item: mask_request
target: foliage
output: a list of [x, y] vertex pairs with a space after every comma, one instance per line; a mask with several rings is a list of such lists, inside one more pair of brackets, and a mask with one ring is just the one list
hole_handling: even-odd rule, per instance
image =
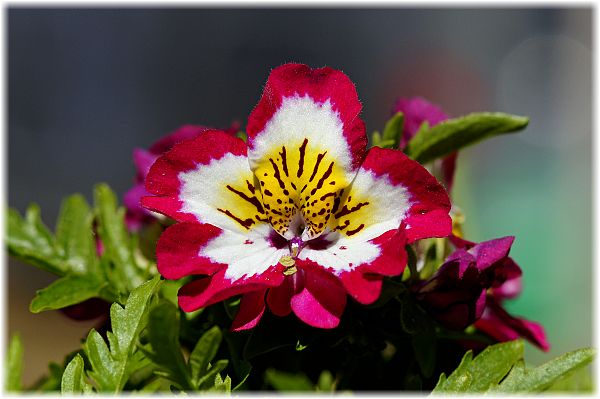
[[438, 394], [485, 393], [521, 394], [541, 392], [547, 389], [560, 379], [566, 377], [572, 372], [590, 363], [595, 353], [594, 349], [581, 349], [564, 354], [537, 367], [533, 368], [526, 367], [523, 358], [523, 341], [516, 340], [489, 346], [474, 359], [472, 352], [468, 351], [455, 371], [446, 378], [445, 374], [441, 374], [439, 381], [431, 393]]
[[397, 148], [401, 138], [404, 121], [404, 116], [401, 112], [397, 112], [391, 119], [387, 121], [382, 134], [377, 131], [373, 132], [372, 137], [373, 145], [378, 146], [384, 148]]
[[[133, 290], [124, 307], [115, 302], [110, 309], [112, 332], [107, 332], [108, 346], [103, 338], [95, 329], [91, 330], [84, 344], [84, 350], [86, 357], [92, 369], [87, 373], [94, 387], [101, 392], [120, 392], [131, 375], [140, 368], [144, 366], [145, 360], [137, 350], [136, 341], [140, 333], [147, 323], [147, 317], [150, 301], [160, 281], [158, 276]], [[62, 391], [79, 387], [82, 391], [87, 388], [88, 383], [80, 383], [80, 377], [83, 373], [80, 369], [82, 365], [81, 358], [77, 356], [67, 366], [65, 373], [70, 370], [71, 376], [66, 382], [63, 377]]]
[[[9, 209], [7, 241], [9, 252], [14, 257], [60, 277], [48, 287], [38, 291], [30, 306], [30, 310], [35, 313], [48, 310], [59, 309], [82, 302], [95, 297], [111, 302], [123, 303], [128, 293], [155, 273], [152, 263], [141, 256], [137, 247], [136, 237], [128, 233], [123, 223], [124, 209], [116, 207], [116, 197], [106, 184], [99, 184], [94, 191], [95, 206], [92, 210], [82, 195], [76, 193], [63, 201], [56, 225], [56, 230], [54, 236], [41, 221], [39, 206], [30, 204], [23, 219], [15, 209]], [[101, 243], [104, 251], [98, 251], [96, 239]]]
[[150, 348], [144, 350], [145, 354], [159, 369], [154, 373], [169, 380], [180, 390], [193, 391], [214, 390], [218, 391], [231, 392], [231, 378], [227, 375], [224, 381], [219, 373], [228, 366], [228, 360], [219, 360], [211, 364], [216, 354], [222, 339], [222, 335], [218, 327], [214, 326], [202, 335], [189, 356], [188, 363], [184, 358], [179, 342], [179, 326], [180, 322], [179, 311], [174, 305], [164, 300], [151, 310], [149, 324], [149, 334]]

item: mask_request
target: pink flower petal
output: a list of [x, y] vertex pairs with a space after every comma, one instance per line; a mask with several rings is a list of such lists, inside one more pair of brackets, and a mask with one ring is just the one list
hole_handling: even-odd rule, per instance
[[179, 186], [178, 173], [194, 169], [199, 165], [208, 165], [212, 160], [219, 159], [229, 153], [242, 156], [246, 155], [246, 146], [243, 140], [231, 136], [222, 131], [216, 130], [209, 130], [204, 134], [191, 140], [176, 144], [173, 148], [158, 158], [158, 159], [152, 167], [146, 180], [146, 186], [148, 191], [156, 195], [173, 195], [178, 193]]
[[[247, 128], [249, 148], [253, 149], [256, 136], [263, 131], [281, 106], [284, 98], [299, 97], [307, 96], [317, 103], [323, 104], [329, 102], [338, 114], [343, 126], [343, 135], [352, 155], [352, 164], [356, 169], [363, 160], [366, 150], [367, 140], [364, 123], [359, 117], [362, 106], [358, 99], [355, 87], [351, 80], [342, 72], [328, 67], [317, 69], [312, 69], [306, 65], [298, 64], [286, 64], [272, 70], [264, 89], [262, 98], [249, 116]], [[282, 135], [287, 133], [281, 131]]]
[[445, 237], [451, 233], [451, 220], [449, 213], [451, 205], [447, 192], [425, 168], [416, 162], [410, 159], [400, 151], [373, 147], [369, 152], [361, 168], [372, 173], [378, 177], [386, 177], [391, 185], [398, 185], [405, 188], [409, 197], [409, 207], [405, 209], [389, 209], [390, 214], [398, 213], [406, 215], [402, 220], [407, 226], [406, 232], [409, 244], [418, 239], [434, 237]]
[[265, 297], [266, 289], [259, 290], [247, 293], [242, 296], [238, 312], [232, 324], [231, 329], [233, 331], [240, 331], [253, 328], [257, 325], [265, 311]]
[[271, 312], [277, 316], [284, 317], [292, 313], [291, 302], [292, 297], [300, 292], [303, 288], [304, 283], [303, 274], [304, 273], [298, 272], [290, 276], [286, 276], [282, 284], [276, 287], [269, 289], [266, 300]]
[[184, 311], [189, 312], [211, 305], [236, 295], [242, 294], [263, 289], [280, 285], [283, 279], [282, 267], [275, 266], [269, 269], [261, 275], [257, 275], [233, 281], [225, 277], [225, 270], [219, 271], [212, 276], [195, 280], [185, 285], [179, 290], [178, 297], [180, 306]]
[[514, 240], [514, 236], [508, 236], [483, 242], [476, 245], [469, 249], [468, 252], [472, 254], [476, 259], [477, 267], [481, 270], [485, 269], [507, 257]]
[[311, 267], [302, 263], [302, 267], [304, 274], [304, 288], [297, 294], [292, 297], [291, 303], [291, 307], [296, 316], [304, 322], [314, 327], [323, 328], [333, 328], [337, 326], [346, 304], [346, 293], [344, 289], [336, 278], [322, 270]]
[[378, 299], [381, 292], [383, 277], [380, 275], [364, 273], [358, 270], [352, 270], [352, 271], [341, 273], [340, 279], [348, 293], [358, 302], [364, 304], [370, 304], [374, 302]]
[[126, 209], [126, 214], [125, 219], [128, 230], [132, 231], [136, 231], [145, 223], [155, 218], [151, 216], [149, 211], [142, 207], [141, 203], [141, 199], [145, 196], [149, 194], [146, 190], [143, 184], [137, 184], [125, 193], [123, 199], [123, 203]]
[[380, 255], [372, 262], [357, 266], [356, 269], [342, 272], [339, 276], [342, 283], [350, 295], [358, 302], [364, 304], [371, 304], [377, 300], [381, 292], [382, 282], [383, 276], [394, 276], [399, 275], [403, 272], [406, 265], [407, 257], [404, 247], [406, 241], [404, 229], [401, 228], [395, 231], [390, 231], [372, 241], [380, 247], [381, 251]]
[[168, 279], [178, 279], [190, 275], [207, 274], [212, 274], [227, 267], [225, 264], [215, 262], [209, 258], [200, 255], [201, 251], [211, 240], [220, 235], [223, 231], [215, 226], [204, 224], [186, 222], [176, 224], [169, 227], [163, 232], [158, 241], [156, 250], [158, 271], [164, 277]]
[[546, 337], [544, 328], [541, 324], [517, 317], [511, 315], [499, 304], [494, 300], [488, 297], [488, 306], [482, 318], [475, 323], [475, 327], [500, 342], [508, 341], [523, 337], [546, 352], [551, 348]]
[[156, 195], [142, 198], [142, 203], [146, 208], [162, 213], [179, 221], [193, 221], [211, 224], [223, 229], [241, 234], [249, 234], [256, 229], [260, 230], [259, 235], [265, 236], [271, 229], [268, 224], [261, 198], [262, 194], [254, 184], [254, 176], [249, 167], [246, 155], [246, 144], [241, 140], [221, 131], [209, 130], [195, 139], [177, 144], [173, 148], [158, 159], [151, 169], [146, 181], [146, 187], [149, 192]]

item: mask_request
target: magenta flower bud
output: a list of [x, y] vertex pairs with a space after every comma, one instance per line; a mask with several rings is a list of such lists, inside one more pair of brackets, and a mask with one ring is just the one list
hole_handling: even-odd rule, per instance
[[407, 143], [417, 132], [423, 122], [428, 122], [429, 126], [431, 127], [448, 119], [448, 116], [437, 106], [420, 97], [415, 97], [411, 98], [399, 98], [396, 102], [391, 113], [403, 112], [404, 116], [404, 121], [403, 134], [400, 143], [400, 148], [404, 148]]
[[462, 248], [458, 249], [448, 257], [432, 278], [422, 283], [416, 290], [417, 298], [425, 309], [436, 319], [448, 328], [453, 329], [464, 329], [482, 316], [486, 303], [486, 293], [488, 288], [501, 285], [508, 276], [520, 274], [520, 270], [514, 262], [508, 260], [508, 256], [514, 237], [505, 237], [477, 244], [468, 249]]

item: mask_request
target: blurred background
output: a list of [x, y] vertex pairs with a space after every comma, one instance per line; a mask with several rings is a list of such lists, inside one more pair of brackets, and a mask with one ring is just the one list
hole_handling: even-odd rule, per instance
[[[534, 365], [563, 352], [592, 344], [591, 165], [592, 97], [591, 8], [505, 9], [407, 9], [208, 9], [118, 9], [12, 8], [8, 9], [8, 204], [23, 212], [30, 201], [41, 204], [43, 220], [53, 228], [62, 197], [80, 191], [90, 200], [94, 183], [105, 181], [121, 196], [133, 183], [132, 149], [146, 146], [186, 122], [226, 128], [233, 119], [242, 123], [258, 100], [271, 67], [292, 61], [342, 69], [355, 83], [364, 106], [363, 117], [370, 132], [382, 128], [397, 97], [420, 95], [438, 104], [454, 117], [473, 111], [501, 111], [530, 116], [531, 124], [523, 133], [495, 138], [460, 153], [453, 200], [467, 214], [466, 237], [474, 242], [512, 234], [517, 237], [511, 254], [524, 270], [524, 291], [520, 298], [508, 303], [509, 311], [543, 323], [553, 349], [547, 355], [530, 346], [525, 357]], [[25, 383], [30, 383], [46, 372], [48, 360], [60, 362], [65, 354], [75, 349], [93, 322], [75, 322], [54, 311], [31, 315], [27, 308], [36, 290], [48, 285], [54, 278], [34, 267], [8, 260], [8, 332], [20, 331], [25, 345]]]

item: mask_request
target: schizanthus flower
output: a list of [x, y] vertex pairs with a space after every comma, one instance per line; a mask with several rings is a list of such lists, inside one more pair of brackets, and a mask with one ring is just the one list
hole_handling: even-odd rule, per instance
[[373, 148], [367, 152], [365, 126], [359, 115], [361, 108], [354, 85], [344, 73], [330, 68], [312, 69], [305, 65], [288, 64], [273, 70], [268, 79], [262, 98], [250, 115], [247, 126], [248, 143], [218, 130], [209, 130], [196, 138], [176, 145], [153, 164], [146, 180], [146, 189], [155, 195], [143, 198], [143, 206], [179, 221], [163, 233], [157, 245], [158, 270], [167, 279], [177, 279], [191, 275], [205, 275], [183, 286], [179, 293], [179, 304], [184, 311], [192, 311], [236, 295], [243, 294], [238, 314], [233, 324], [233, 330], [252, 328], [258, 323], [267, 305], [275, 315], [284, 316], [292, 312], [303, 321], [315, 327], [330, 328], [337, 326], [346, 304], [347, 293], [360, 303], [373, 303], [380, 294], [383, 277], [402, 274], [406, 263], [405, 245], [421, 238], [446, 236], [451, 232], [450, 205], [447, 193], [429, 172], [397, 150]]
[[508, 254], [515, 237], [505, 237], [484, 242], [477, 244], [452, 235], [450, 239], [457, 248], [446, 260], [433, 277], [423, 283], [416, 289], [417, 297], [430, 314], [448, 328], [455, 329], [463, 329], [472, 324], [479, 330], [499, 341], [508, 341], [523, 337], [544, 350], [549, 350], [543, 327], [537, 323], [511, 316], [501, 305], [503, 300], [517, 296], [521, 290], [521, 269]]

